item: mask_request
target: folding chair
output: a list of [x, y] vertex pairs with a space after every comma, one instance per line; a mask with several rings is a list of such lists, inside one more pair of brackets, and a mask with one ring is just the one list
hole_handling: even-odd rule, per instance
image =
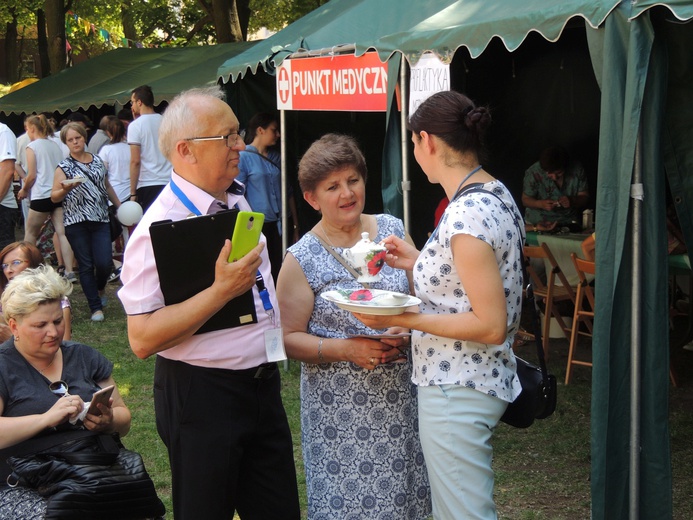
[[[542, 243], [538, 246], [524, 246], [524, 255], [526, 259], [527, 271], [533, 287], [535, 298], [544, 301], [545, 305], [544, 315], [545, 319], [542, 332], [543, 336], [542, 340], [546, 361], [549, 357], [549, 337], [551, 317], [554, 317], [565, 335], [566, 339], [570, 339], [571, 328], [565, 322], [555, 304], [564, 301], [575, 302], [575, 291], [569, 283], [546, 243]], [[547, 262], [550, 267], [547, 271], [545, 284], [532, 265], [530, 259], [539, 259]], [[556, 283], [557, 278], [561, 285]]]
[[[568, 386], [573, 365], [587, 366], [592, 367], [592, 362], [573, 359], [577, 342], [578, 334], [592, 337], [592, 322], [594, 319], [594, 311], [595, 307], [594, 292], [587, 278], [587, 274], [594, 276], [595, 272], [595, 263], [578, 258], [574, 253], [571, 253], [571, 257], [580, 281], [577, 287], [575, 304], [566, 372], [565, 384]], [[588, 326], [588, 331], [584, 331], [580, 330], [580, 323], [585, 322]], [[585, 297], [587, 300], [586, 308], [582, 308], [585, 303]]]

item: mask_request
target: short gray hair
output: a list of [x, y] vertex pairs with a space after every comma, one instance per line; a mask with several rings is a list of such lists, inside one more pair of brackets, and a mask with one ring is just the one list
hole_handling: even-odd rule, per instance
[[194, 88], [180, 93], [173, 99], [166, 109], [159, 130], [159, 147], [163, 155], [170, 161], [176, 143], [183, 139], [195, 137], [199, 127], [198, 111], [199, 107], [197, 101], [206, 98], [213, 98], [225, 101], [225, 94], [219, 85], [210, 87], [202, 88]]
[[26, 269], [11, 280], [5, 289], [0, 300], [4, 317], [7, 322], [11, 318], [18, 320], [38, 309], [40, 305], [61, 300], [72, 292], [72, 283], [58, 274], [51, 266], [42, 265], [36, 268]]

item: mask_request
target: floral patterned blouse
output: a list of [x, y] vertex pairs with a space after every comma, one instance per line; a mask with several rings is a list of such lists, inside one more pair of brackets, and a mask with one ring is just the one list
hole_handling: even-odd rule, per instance
[[[500, 346], [443, 337], [412, 330], [414, 368], [411, 381], [420, 386], [454, 384], [466, 386], [510, 402], [521, 392], [521, 386], [516, 374], [516, 362], [511, 347], [514, 336], [519, 326], [522, 300], [522, 276], [521, 251], [518, 241], [522, 241], [522, 217], [508, 189], [499, 180], [483, 184], [483, 189], [493, 192], [499, 199], [491, 193], [478, 192], [465, 193], [449, 204], [439, 224], [420, 253], [414, 268], [414, 282], [416, 294], [422, 301], [420, 308], [421, 313], [445, 314], [470, 312], [472, 308], [454, 263], [450, 244], [452, 237], [458, 234], [467, 234], [486, 242], [493, 250], [505, 291], [507, 314], [507, 337]], [[521, 227], [515, 225], [516, 218]]]

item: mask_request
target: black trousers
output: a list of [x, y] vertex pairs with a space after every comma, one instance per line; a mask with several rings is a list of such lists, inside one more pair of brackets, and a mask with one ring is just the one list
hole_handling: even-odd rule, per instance
[[17, 218], [19, 214], [18, 209], [14, 208], [10, 208], [0, 205], [0, 250], [11, 243], [15, 242], [15, 230]]
[[138, 203], [142, 206], [144, 213], [158, 196], [163, 189], [166, 185], [158, 185], [141, 187], [136, 190], [137, 199]]
[[265, 236], [267, 243], [267, 250], [271, 265], [271, 271], [276, 286], [278, 274], [283, 260], [282, 241], [282, 237], [279, 233], [278, 222], [268, 222], [263, 225], [262, 231]]
[[154, 394], [157, 429], [168, 450], [172, 474], [174, 516], [177, 520], [232, 519], [235, 510], [243, 520], [299, 520], [300, 512], [291, 434], [280, 395], [280, 374], [275, 364], [256, 378], [256, 369], [234, 371], [199, 367], [157, 356], [154, 384]]

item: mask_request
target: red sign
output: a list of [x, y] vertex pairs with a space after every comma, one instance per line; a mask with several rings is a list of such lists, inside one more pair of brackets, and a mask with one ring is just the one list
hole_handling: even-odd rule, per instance
[[371, 52], [357, 58], [353, 55], [343, 55], [320, 57], [286, 59], [279, 68], [276, 75], [277, 81], [277, 108], [281, 110], [361, 111], [370, 112], [385, 112], [387, 107], [387, 64], [380, 61], [377, 53]]

